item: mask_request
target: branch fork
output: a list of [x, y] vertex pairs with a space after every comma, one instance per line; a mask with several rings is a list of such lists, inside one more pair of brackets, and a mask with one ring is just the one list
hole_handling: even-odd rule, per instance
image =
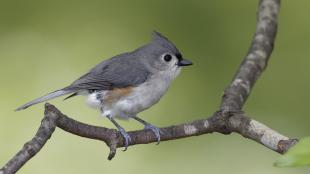
[[[288, 149], [299, 141], [296, 139], [288, 138], [263, 124], [246, 116], [246, 114], [241, 110], [257, 80], [265, 69], [272, 52], [277, 30], [277, 22], [280, 6], [280, 0], [260, 0], [257, 15], [257, 21], [256, 30], [248, 53], [241, 64], [231, 83], [225, 90], [222, 99], [220, 109], [208, 118], [178, 125], [161, 128], [161, 141], [167, 141], [172, 140], [216, 132], [224, 134], [238, 133], [244, 137], [257, 142], [268, 148], [281, 154], [285, 153]], [[46, 103], [45, 108], [44, 117], [38, 130], [33, 138], [28, 142], [22, 148], [4, 167], [0, 169], [0, 174], [11, 174], [16, 172], [28, 161], [37, 154], [51, 136], [57, 127], [72, 134], [86, 138], [93, 139], [105, 142], [110, 150], [108, 157], [109, 161], [115, 156], [117, 148], [124, 147], [123, 138], [117, 130], [103, 127], [94, 126], [79, 122], [63, 114], [53, 105]], [[151, 130], [128, 131], [131, 138], [129, 146], [152, 143], [158, 140]]]

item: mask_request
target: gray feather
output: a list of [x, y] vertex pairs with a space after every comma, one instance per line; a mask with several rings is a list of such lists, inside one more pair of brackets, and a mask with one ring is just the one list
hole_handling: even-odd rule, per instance
[[50, 100], [57, 97], [72, 93], [74, 91], [70, 90], [58, 90], [56, 91], [55, 91], [46, 95], [31, 101], [17, 108], [15, 111], [18, 111], [23, 110], [31, 106], [45, 101]]
[[179, 50], [176, 47], [170, 40], [169, 42], [169, 39], [160, 33], [156, 31], [153, 31], [153, 43], [159, 44], [162, 47], [171, 51], [175, 54], [180, 54]]
[[171, 42], [164, 36], [158, 32], [154, 31], [153, 34], [153, 38], [152, 42], [141, 47], [131, 52], [125, 53], [115, 56], [110, 59], [103, 61], [93, 68], [87, 73], [72, 83], [69, 87], [70, 88], [78, 90], [109, 90], [115, 88], [119, 88], [131, 86], [137, 86], [145, 82], [149, 78], [152, 73], [149, 64], [155, 63], [160, 60], [157, 59], [162, 53], [170, 52], [176, 55], [180, 53], [176, 46]]
[[65, 99], [78, 95], [80, 91], [103, 90], [110, 90], [114, 88], [121, 88], [131, 86], [138, 86], [146, 81], [155, 73], [162, 71], [161, 56], [165, 53], [170, 53], [176, 55], [180, 55], [179, 51], [172, 42], [171, 42], [164, 36], [157, 32], [153, 32], [153, 41], [131, 52], [126, 53], [115, 56], [98, 64], [88, 72], [75, 81], [69, 86], [65, 88], [61, 89], [29, 102], [22, 106], [16, 109], [16, 111], [22, 110], [27, 108], [35, 104], [42, 102], [64, 95], [74, 93]]
[[64, 100], [66, 100], [70, 98], [74, 97], [78, 95], [78, 92], [76, 92], [63, 99]]
[[136, 86], [146, 81], [150, 73], [138, 58], [135, 54], [131, 53], [132, 54], [126, 53], [114, 57], [108, 60], [103, 61], [93, 68], [87, 73], [71, 84], [68, 88], [78, 90], [76, 91], [85, 90], [109, 90], [115, 88], [119, 88], [131, 86]]

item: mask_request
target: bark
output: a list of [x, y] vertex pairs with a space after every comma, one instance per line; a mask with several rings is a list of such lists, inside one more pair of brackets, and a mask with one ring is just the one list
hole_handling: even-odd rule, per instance
[[[166, 141], [216, 132], [224, 134], [237, 133], [246, 138], [253, 140], [278, 153], [284, 153], [299, 140], [289, 138], [281, 134], [261, 123], [246, 116], [242, 109], [256, 81], [266, 68], [270, 56], [272, 52], [277, 30], [277, 24], [280, 5], [280, 0], [260, 0], [257, 15], [257, 24], [255, 33], [249, 51], [240, 66], [232, 81], [224, 92], [219, 110], [208, 118], [178, 125], [161, 128], [161, 141]], [[67, 132], [83, 137], [102, 141], [106, 143], [110, 149], [108, 159], [110, 160], [115, 156], [117, 148], [124, 146], [123, 139], [121, 135], [115, 129], [111, 129], [90, 125], [76, 121], [63, 114], [54, 106], [47, 103], [45, 106], [45, 114], [40, 126], [35, 136], [28, 142], [23, 147], [0, 171], [0, 174], [9, 174], [14, 173], [20, 169], [24, 164], [37, 154], [51, 136], [57, 127]], [[138, 144], [146, 144], [158, 141], [152, 131], [148, 130], [140, 130], [128, 132], [131, 138], [130, 146]]]

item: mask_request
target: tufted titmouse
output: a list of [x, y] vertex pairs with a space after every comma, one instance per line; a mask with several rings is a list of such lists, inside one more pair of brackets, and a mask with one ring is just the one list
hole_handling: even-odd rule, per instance
[[64, 99], [79, 95], [87, 95], [87, 102], [90, 106], [100, 110], [102, 116], [106, 117], [113, 123], [124, 138], [125, 142], [125, 150], [126, 150], [131, 138], [126, 132], [113, 118], [126, 119], [133, 118], [144, 125], [145, 129], [149, 129], [153, 131], [157, 138], [157, 142], [160, 143], [160, 133], [158, 128], [139, 118], [135, 115], [140, 112], [148, 108], [157, 103], [167, 90], [171, 82], [180, 72], [182, 66], [192, 65], [191, 62], [183, 58], [181, 54], [174, 44], [161, 34], [155, 31], [153, 34], [153, 40], [149, 43], [131, 52], [121, 54], [104, 61], [97, 65], [70, 85], [62, 89], [53, 92], [29, 102], [16, 109], [16, 111], [25, 109], [35, 104], [49, 100], [63, 95], [72, 94]]

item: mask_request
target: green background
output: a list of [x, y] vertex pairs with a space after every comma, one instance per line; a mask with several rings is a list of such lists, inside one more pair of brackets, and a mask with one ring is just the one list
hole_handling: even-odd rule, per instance
[[[64, 1], [56, 0], [50, 1], [0, 0], [0, 76], [1, 82], [0, 99], [0, 165], [4, 165], [35, 133], [43, 116], [43, 103], [21, 112], [12, 111], [18, 106], [32, 99], [67, 85], [102, 60], [117, 54], [135, 49], [149, 41], [153, 30], [160, 31], [176, 44], [185, 56], [194, 62], [194, 66], [185, 68], [159, 103], [150, 109], [140, 114], [141, 117], [158, 126], [167, 126], [209, 117], [218, 108], [223, 91], [228, 84], [248, 49], [255, 29], [257, 1], [233, 0], [215, 0], [211, 1], [195, 0], [188, 1], [146, 0], [134, 1], [84, 1], [80, 0]], [[167, 173], [185, 174], [189, 173], [236, 174], [293, 174], [310, 173], [310, 168], [278, 168], [271, 166], [280, 155], [256, 143], [235, 134], [227, 136], [216, 133], [161, 143], [158, 147], [154, 144], [133, 146], [125, 152], [118, 151], [117, 156], [111, 161], [107, 160], [108, 148], [101, 142], [78, 137], [57, 129], [52, 137], [40, 152], [21, 169], [19, 173], [76, 173], [127, 173], [148, 173], [152, 174]], [[288, 136], [298, 138], [310, 135], [309, 98], [310, 51], [309, 47], [310, 35], [309, 11], [310, 1], [306, 0], [283, 1], [280, 15], [279, 28], [275, 48], [267, 69], [256, 85], [244, 108], [249, 115]], [[75, 119], [91, 124], [113, 127], [108, 120], [99, 117], [99, 113], [85, 106], [83, 97], [79, 97], [63, 102], [61, 98], [51, 101], [63, 112]], [[119, 121], [128, 131], [143, 128], [134, 121]]]

